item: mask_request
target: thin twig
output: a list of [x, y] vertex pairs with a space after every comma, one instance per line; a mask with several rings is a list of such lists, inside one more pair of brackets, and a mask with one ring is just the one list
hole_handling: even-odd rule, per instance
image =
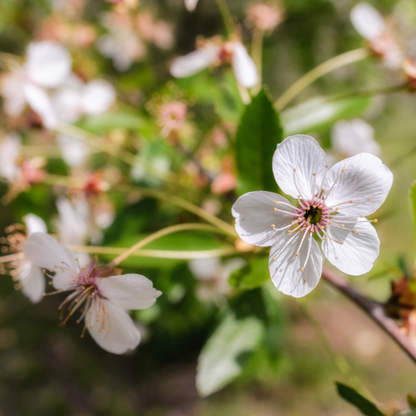
[[350, 286], [335, 272], [325, 267], [323, 269], [323, 276], [329, 283], [355, 303], [359, 307], [381, 328], [386, 332], [407, 355], [412, 361], [416, 363], [416, 349], [412, 341], [405, 335], [401, 331], [395, 322], [385, 314], [383, 307], [380, 303], [371, 300], [367, 298]]

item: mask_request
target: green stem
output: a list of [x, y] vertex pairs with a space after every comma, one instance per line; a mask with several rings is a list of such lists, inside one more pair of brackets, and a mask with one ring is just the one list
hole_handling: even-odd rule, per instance
[[369, 51], [365, 48], [360, 48], [334, 57], [316, 67], [307, 73], [298, 80], [287, 90], [283, 93], [275, 103], [275, 107], [277, 111], [280, 111], [286, 107], [294, 97], [295, 97], [309, 85], [322, 76], [332, 71], [341, 67], [364, 59], [369, 56]]
[[168, 227], [158, 231], [146, 237], [125, 251], [109, 263], [108, 267], [114, 267], [118, 265], [127, 258], [134, 253], [145, 246], [154, 241], [164, 236], [174, 233], [182, 231], [191, 230], [203, 230], [215, 232], [219, 232], [216, 228], [212, 226], [204, 224], [192, 223], [187, 223], [185, 224], [179, 224]]
[[233, 34], [235, 30], [232, 18], [227, 4], [225, 0], [216, 0], [216, 2], [222, 17], [228, 36], [229, 35]]
[[258, 83], [252, 90], [253, 95], [255, 95], [261, 90], [262, 84], [262, 60], [263, 42], [264, 32], [261, 30], [256, 30], [253, 32], [252, 43], [252, 57], [257, 67], [259, 79]]

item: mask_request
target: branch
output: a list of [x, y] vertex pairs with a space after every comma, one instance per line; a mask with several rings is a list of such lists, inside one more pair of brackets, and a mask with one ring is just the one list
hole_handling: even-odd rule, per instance
[[394, 321], [385, 314], [383, 307], [380, 303], [371, 300], [367, 298], [350, 286], [336, 273], [328, 268], [324, 267], [322, 276], [333, 286], [351, 300], [358, 306], [381, 328], [387, 333], [406, 354], [410, 357], [412, 361], [416, 363], [416, 349], [412, 341], [406, 335], [402, 333], [400, 329]]

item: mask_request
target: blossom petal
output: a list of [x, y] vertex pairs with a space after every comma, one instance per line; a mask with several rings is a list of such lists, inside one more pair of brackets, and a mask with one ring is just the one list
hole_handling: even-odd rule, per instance
[[349, 121], [343, 120], [338, 121], [333, 127], [331, 133], [331, 139], [334, 150], [348, 157], [361, 153], [370, 153], [378, 156], [381, 151], [379, 144], [374, 139], [374, 130], [371, 125], [370, 125], [361, 119], [354, 119]]
[[367, 3], [361, 2], [354, 6], [350, 14], [350, 18], [353, 25], [357, 32], [366, 39], [372, 41], [376, 39], [382, 35], [386, 28], [386, 24], [383, 17], [374, 7]]
[[328, 235], [338, 242], [328, 239], [322, 243], [322, 249], [327, 259], [335, 266], [344, 273], [352, 275], [360, 275], [366, 273], [372, 269], [374, 261], [378, 258], [380, 243], [376, 230], [368, 221], [358, 221], [354, 226], [346, 226], [359, 232], [359, 234], [340, 228], [330, 225], [327, 226]]
[[55, 128], [58, 123], [57, 115], [53, 106], [52, 101], [47, 93], [41, 88], [33, 84], [25, 83], [23, 86], [23, 90], [25, 94], [26, 99], [31, 108], [41, 117], [42, 121], [46, 128], [51, 129]]
[[[276, 288], [283, 293], [298, 298], [306, 295], [312, 291], [318, 284], [322, 273], [322, 255], [318, 245], [310, 233], [298, 232], [291, 234], [285, 234], [275, 242], [271, 249], [269, 261], [269, 268], [272, 281]], [[295, 256], [298, 251], [299, 255]], [[300, 270], [304, 267], [304, 271]]]
[[[78, 271], [78, 266], [74, 255], [70, 249], [60, 243], [53, 237], [45, 233], [36, 232], [29, 235], [26, 241], [22, 246], [22, 250], [28, 260], [38, 267], [47, 269], [55, 272], [53, 279], [53, 286], [57, 289], [61, 289], [71, 285], [73, 282], [74, 277], [71, 271]], [[59, 268], [64, 265], [63, 269]]]
[[189, 261], [189, 267], [192, 273], [197, 279], [202, 280], [208, 280], [213, 278], [217, 276], [218, 272], [221, 267], [221, 264], [219, 258], [215, 257], [214, 258], [200, 259], [196, 259]]
[[[283, 192], [297, 199], [300, 193], [306, 199], [311, 199], [313, 195], [321, 186], [326, 169], [327, 159], [324, 151], [315, 139], [309, 136], [300, 134], [286, 138], [283, 142], [278, 145], [273, 157], [273, 170], [276, 182]], [[315, 182], [315, 192], [313, 188]]]
[[70, 136], [62, 134], [58, 134], [56, 137], [57, 142], [61, 150], [62, 158], [69, 166], [74, 167], [79, 167], [84, 165], [88, 154], [89, 154], [89, 149], [88, 144], [84, 141], [75, 137]]
[[375, 212], [385, 200], [391, 188], [393, 180], [393, 176], [388, 167], [384, 165], [378, 157], [367, 153], [362, 153], [355, 156], [345, 159], [331, 167], [327, 175], [324, 187], [327, 191], [325, 201], [327, 206], [336, 208], [339, 205], [339, 211], [342, 215], [359, 217], [358, 216], [366, 216]]
[[244, 46], [242, 43], [236, 42], [233, 48], [233, 70], [236, 77], [238, 83], [242, 86], [246, 88], [251, 88], [258, 84], [259, 79], [256, 65]]
[[144, 309], [153, 305], [158, 297], [163, 293], [153, 288], [153, 283], [149, 279], [142, 275], [134, 274], [127, 274], [119, 276], [113, 276], [99, 280], [99, 289], [100, 295], [110, 300], [115, 305], [123, 309], [130, 310]]
[[211, 64], [218, 58], [220, 51], [220, 47], [213, 45], [209, 45], [203, 48], [198, 49], [186, 55], [174, 59], [170, 67], [170, 72], [173, 77], [180, 78], [187, 77], [192, 75], [202, 70], [207, 67]]
[[[294, 214], [295, 208], [290, 208], [287, 204], [291, 205], [285, 198], [275, 193], [264, 191], [248, 192], [237, 199], [232, 208], [232, 215], [236, 218], [235, 227], [238, 234], [242, 240], [250, 244], [264, 247], [272, 245], [277, 237], [278, 238], [288, 230], [291, 223], [294, 219]], [[284, 230], [276, 231], [284, 227], [288, 227]], [[282, 204], [275, 204], [275, 202], [281, 202]], [[275, 227], [271, 227], [274, 223]], [[275, 207], [277, 211], [274, 211]]]
[[126, 311], [115, 305], [110, 301], [106, 299], [97, 300], [96, 297], [92, 302], [91, 306], [86, 318], [87, 329], [92, 337], [100, 347], [109, 352], [115, 354], [122, 354], [137, 347], [141, 341], [141, 336], [133, 321]]
[[24, 217], [24, 221], [29, 234], [35, 233], [36, 232], [40, 232], [47, 233], [47, 227], [43, 219], [36, 215], [32, 213], [28, 214]]
[[106, 112], [111, 106], [114, 102], [116, 97], [115, 91], [113, 87], [110, 83], [103, 80], [93, 80], [88, 83], [83, 87], [82, 96], [82, 107], [85, 114], [92, 115], [100, 114]]
[[21, 69], [16, 73], [11, 73], [3, 76], [2, 81], [0, 85], [1, 90], [1, 94], [3, 97], [4, 112], [10, 117], [15, 117], [21, 114], [24, 109], [26, 105], [26, 99], [22, 87], [22, 81], [24, 77], [24, 73]]
[[48, 88], [54, 88], [63, 83], [70, 73], [72, 64], [70, 55], [66, 49], [63, 46], [56, 42], [48, 41], [43, 41], [30, 44], [27, 51], [27, 60], [25, 65], [26, 73], [31, 81], [41, 86]]
[[32, 303], [37, 303], [41, 301], [45, 292], [45, 277], [42, 271], [39, 267], [34, 266], [30, 266], [28, 273], [23, 277], [19, 276], [19, 282], [21, 286], [22, 293], [29, 298]]
[[11, 133], [6, 136], [4, 140], [0, 144], [0, 175], [10, 182], [13, 182], [18, 174], [19, 168], [17, 164], [17, 160], [20, 153], [21, 147], [21, 141], [20, 136], [14, 133]]
[[193, 12], [195, 9], [199, 0], [185, 0], [185, 6], [189, 12]]

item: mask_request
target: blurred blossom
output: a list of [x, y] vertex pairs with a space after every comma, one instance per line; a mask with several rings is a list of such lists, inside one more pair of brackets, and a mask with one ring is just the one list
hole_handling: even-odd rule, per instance
[[246, 265], [246, 261], [241, 258], [236, 258], [226, 261], [223, 265], [219, 258], [211, 258], [207, 259], [197, 259], [189, 261], [189, 267], [194, 276], [200, 281], [196, 287], [196, 294], [200, 300], [207, 302], [214, 302], [219, 304], [223, 298], [231, 293], [231, 287], [228, 282], [228, 279], [233, 271], [240, 269]]
[[184, 0], [185, 4], [185, 6], [189, 12], [193, 12], [195, 9], [197, 5], [199, 0]]
[[246, 23], [248, 27], [264, 32], [271, 33], [282, 21], [284, 17], [284, 13], [282, 8], [278, 4], [260, 3], [253, 3], [249, 8], [247, 14]]
[[114, 66], [117, 70], [122, 72], [128, 70], [134, 62], [139, 61], [145, 57], [146, 49], [134, 26], [130, 16], [124, 13], [104, 13], [101, 20], [103, 26], [107, 29], [109, 33], [99, 38], [97, 44], [99, 51], [104, 55], [112, 59]]
[[211, 191], [215, 194], [223, 194], [233, 190], [236, 186], [237, 184], [237, 180], [236, 175], [230, 172], [224, 172], [220, 174], [214, 179], [214, 180], [211, 185]]
[[81, 14], [84, 8], [85, 4], [85, 0], [50, 0], [52, 7], [55, 12], [65, 16], [74, 17]]
[[22, 112], [27, 104], [41, 117], [45, 126], [52, 129], [58, 122], [50, 97], [48, 93], [50, 89], [57, 88], [66, 80], [70, 73], [72, 64], [70, 55], [64, 47], [57, 43], [49, 41], [42, 41], [35, 43], [31, 43], [27, 49], [26, 60], [25, 64], [4, 77], [1, 86], [1, 93], [4, 99], [4, 109], [7, 115], [11, 117], [16, 117]]
[[344, 157], [349, 157], [354, 156], [360, 153], [370, 153], [378, 156], [381, 151], [379, 144], [375, 141], [374, 136], [375, 135], [374, 130], [371, 125], [370, 125], [361, 119], [354, 119], [349, 121], [343, 120], [336, 122], [331, 131], [331, 135], [332, 147], [335, 152]]
[[165, 22], [161, 21], [156, 21], [150, 11], [145, 10], [138, 13], [137, 18], [137, 25], [140, 36], [145, 40], [152, 43], [158, 47], [162, 49], [168, 49], [172, 47], [174, 40], [172, 28], [170, 25]]
[[29, 214], [24, 217], [25, 227], [19, 224], [11, 225], [5, 229], [9, 236], [0, 238], [2, 246], [1, 252], [7, 255], [0, 257], [0, 272], [3, 274], [7, 273], [11, 275], [14, 281], [18, 282], [16, 288], [21, 289], [23, 294], [30, 299], [31, 303], [37, 303], [42, 300], [45, 289], [45, 278], [41, 269], [33, 264], [27, 259], [22, 251], [22, 246], [29, 235], [36, 232], [47, 233], [47, 227], [43, 220], [39, 217], [33, 214]]
[[161, 133], [163, 137], [168, 136], [172, 131], [176, 131], [180, 129], [184, 123], [186, 119], [187, 111], [187, 107], [185, 103], [180, 101], [173, 101], [164, 103], [159, 107], [158, 116], [158, 122], [162, 128], [162, 132]]
[[367, 3], [361, 2], [354, 6], [351, 12], [350, 16], [352, 24], [359, 34], [365, 38], [369, 43], [370, 49], [377, 55], [381, 57], [385, 65], [392, 69], [397, 69], [401, 67], [404, 57], [404, 55], [399, 43], [396, 32], [391, 21], [385, 20], [383, 17], [374, 7]]
[[[392, 186], [393, 176], [390, 170], [374, 155], [363, 153], [341, 161], [329, 169], [325, 152], [312, 137], [304, 135], [296, 135], [287, 138], [278, 145], [273, 157], [273, 170], [276, 181], [281, 190], [298, 201], [296, 207], [279, 194], [264, 191], [250, 192], [240, 196], [232, 208], [232, 213], [236, 220], [235, 227], [238, 234], [245, 242], [262, 247], [271, 246], [269, 269], [272, 281], [278, 290], [294, 297], [302, 297], [311, 292], [318, 284], [322, 273], [322, 250], [329, 262], [346, 274], [361, 275], [371, 270], [380, 250], [380, 243], [376, 230], [365, 217], [375, 212], [385, 200]], [[322, 241], [321, 250], [313, 237], [313, 233]]]
[[239, 84], [246, 88], [254, 87], [258, 81], [258, 75], [256, 66], [243, 44], [239, 41], [223, 41], [217, 37], [210, 39], [199, 39], [197, 50], [190, 53], [184, 56], [174, 59], [170, 67], [171, 75], [177, 78], [181, 78], [190, 76], [210, 66], [216, 66], [231, 63], [236, 78]]
[[56, 137], [57, 142], [61, 150], [62, 158], [69, 166], [73, 167], [77, 167], [84, 166], [87, 160], [87, 159], [90, 150], [86, 142], [68, 135], [58, 134]]
[[0, 173], [1, 177], [5, 179], [9, 182], [13, 182], [17, 178], [19, 170], [18, 165], [18, 158], [20, 153], [21, 141], [20, 136], [16, 135], [18, 134], [11, 133], [4, 138], [0, 143]]
[[[83, 304], [82, 314], [76, 322], [85, 321], [83, 335], [86, 329], [99, 346], [109, 352], [116, 354], [122, 354], [137, 347], [141, 338], [140, 333], [128, 313], [129, 310], [145, 309], [153, 305], [162, 292], [153, 288], [152, 282], [144, 276], [136, 274], [119, 275], [116, 270], [104, 267], [98, 269], [96, 259], [81, 265], [70, 250], [48, 234], [34, 233], [29, 236], [23, 247], [24, 254], [38, 266], [53, 271], [52, 284], [57, 291], [74, 291], [64, 301], [60, 308], [67, 308], [67, 315], [62, 325], [66, 324], [71, 315]], [[77, 302], [69, 302], [76, 298]]]

